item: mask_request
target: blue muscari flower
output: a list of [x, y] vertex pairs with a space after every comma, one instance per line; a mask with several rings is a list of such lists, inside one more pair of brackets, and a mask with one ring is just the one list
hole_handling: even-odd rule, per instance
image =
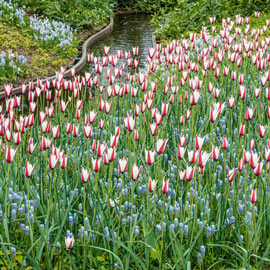
[[171, 231], [174, 231], [175, 229], [175, 224], [173, 223], [171, 223], [170, 226], [169, 226]]
[[71, 215], [69, 215], [68, 221], [69, 219], [69, 224], [72, 225], [73, 223], [73, 216]]
[[189, 230], [189, 229], [188, 225], [184, 225], [184, 234], [187, 235]]
[[156, 230], [159, 234], [160, 233], [162, 229], [161, 228], [160, 224], [157, 224], [156, 226]]
[[200, 253], [198, 253], [198, 262], [201, 263], [202, 263], [203, 258], [202, 260], [202, 254]]
[[14, 258], [16, 255], [16, 248], [12, 247], [11, 246], [10, 252], [11, 250], [11, 254]]
[[27, 227], [26, 225], [24, 230], [26, 235], [28, 235], [30, 231], [28, 224]]
[[241, 236], [240, 234], [241, 242], [243, 242], [244, 238], [242, 234]]
[[201, 245], [200, 250], [201, 255], [204, 256], [205, 256], [205, 246], [203, 245]]
[[207, 226], [206, 231], [207, 236], [210, 236], [212, 232], [212, 230], [211, 226]]

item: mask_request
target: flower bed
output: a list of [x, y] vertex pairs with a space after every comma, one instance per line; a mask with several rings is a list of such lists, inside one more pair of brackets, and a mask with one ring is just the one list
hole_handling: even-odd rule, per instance
[[268, 268], [269, 210], [269, 164], [270, 158], [269, 121], [270, 117], [269, 56], [270, 39], [266, 35], [270, 25], [270, 19], [260, 28], [252, 28], [249, 19], [238, 15], [235, 21], [228, 17], [224, 20], [220, 32], [216, 31], [214, 17], [211, 28], [202, 28], [200, 35], [192, 33], [188, 39], [174, 40], [164, 47], [149, 48], [148, 65], [145, 70], [136, 70], [138, 49], [134, 47], [132, 52], [119, 51], [116, 55], [110, 55], [110, 47], [105, 47], [103, 56], [88, 55], [89, 71], [82, 75], [77, 75], [75, 70], [71, 71], [72, 80], [64, 80], [62, 68], [54, 81], [38, 81], [35, 89], [31, 83], [22, 86], [22, 96], [12, 97], [12, 86], [5, 86], [6, 100], [2, 108], [0, 131], [2, 141], [0, 186], [2, 193], [0, 200], [2, 264], [14, 264], [17, 268], [22, 264], [36, 268], [99, 269], [177, 269]]

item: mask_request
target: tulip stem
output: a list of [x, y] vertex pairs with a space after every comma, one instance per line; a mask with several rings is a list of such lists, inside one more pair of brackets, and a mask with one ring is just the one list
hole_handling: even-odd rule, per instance
[[164, 220], [165, 204], [165, 196], [167, 195], [163, 194], [162, 212], [161, 228], [161, 253], [159, 268], [160, 270], [164, 269], [162, 267], [163, 260], [162, 262], [163, 256], [164, 238], [164, 225], [163, 227]]

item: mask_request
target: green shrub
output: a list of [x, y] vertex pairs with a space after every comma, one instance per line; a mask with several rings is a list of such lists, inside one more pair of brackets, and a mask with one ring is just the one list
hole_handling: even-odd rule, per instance
[[270, 4], [270, 0], [260, 0], [256, 1], [238, 0], [184, 0], [178, 0], [174, 7], [168, 6], [161, 8], [153, 17], [152, 23], [157, 30], [157, 37], [160, 39], [167, 39], [180, 38], [183, 33], [187, 33], [190, 31], [198, 32], [204, 24], [206, 26], [210, 24], [209, 17], [216, 16], [216, 21], [221, 22], [222, 18], [231, 17], [235, 16], [237, 14], [241, 14], [241, 16], [251, 16], [256, 10], [268, 12]]
[[30, 13], [34, 13], [40, 16], [45, 16], [50, 19], [54, 19], [69, 24], [72, 28], [76, 29], [80, 29], [84, 27], [93, 27], [102, 24], [106, 24], [112, 11], [111, 6], [111, 1], [107, 0], [100, 1], [96, 0], [88, 1], [90, 0], [25, 0], [15, 0], [12, 2], [16, 2], [21, 6], [25, 6], [25, 9]]

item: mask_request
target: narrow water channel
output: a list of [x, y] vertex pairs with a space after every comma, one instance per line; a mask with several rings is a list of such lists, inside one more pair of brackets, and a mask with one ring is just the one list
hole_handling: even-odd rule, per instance
[[139, 60], [139, 67], [143, 68], [146, 62], [148, 53], [148, 47], [152, 47], [152, 36], [154, 31], [151, 27], [150, 21], [151, 19], [151, 15], [145, 14], [132, 14], [124, 15], [118, 14], [114, 19], [114, 24], [113, 31], [107, 36], [103, 39], [92, 45], [89, 49], [89, 53], [94, 53], [95, 56], [103, 56], [103, 46], [110, 46], [110, 50], [109, 54], [117, 54], [117, 51], [121, 49], [123, 52], [123, 56], [125, 51], [130, 51], [132, 54], [132, 47], [139, 47], [139, 55], [135, 58]]

